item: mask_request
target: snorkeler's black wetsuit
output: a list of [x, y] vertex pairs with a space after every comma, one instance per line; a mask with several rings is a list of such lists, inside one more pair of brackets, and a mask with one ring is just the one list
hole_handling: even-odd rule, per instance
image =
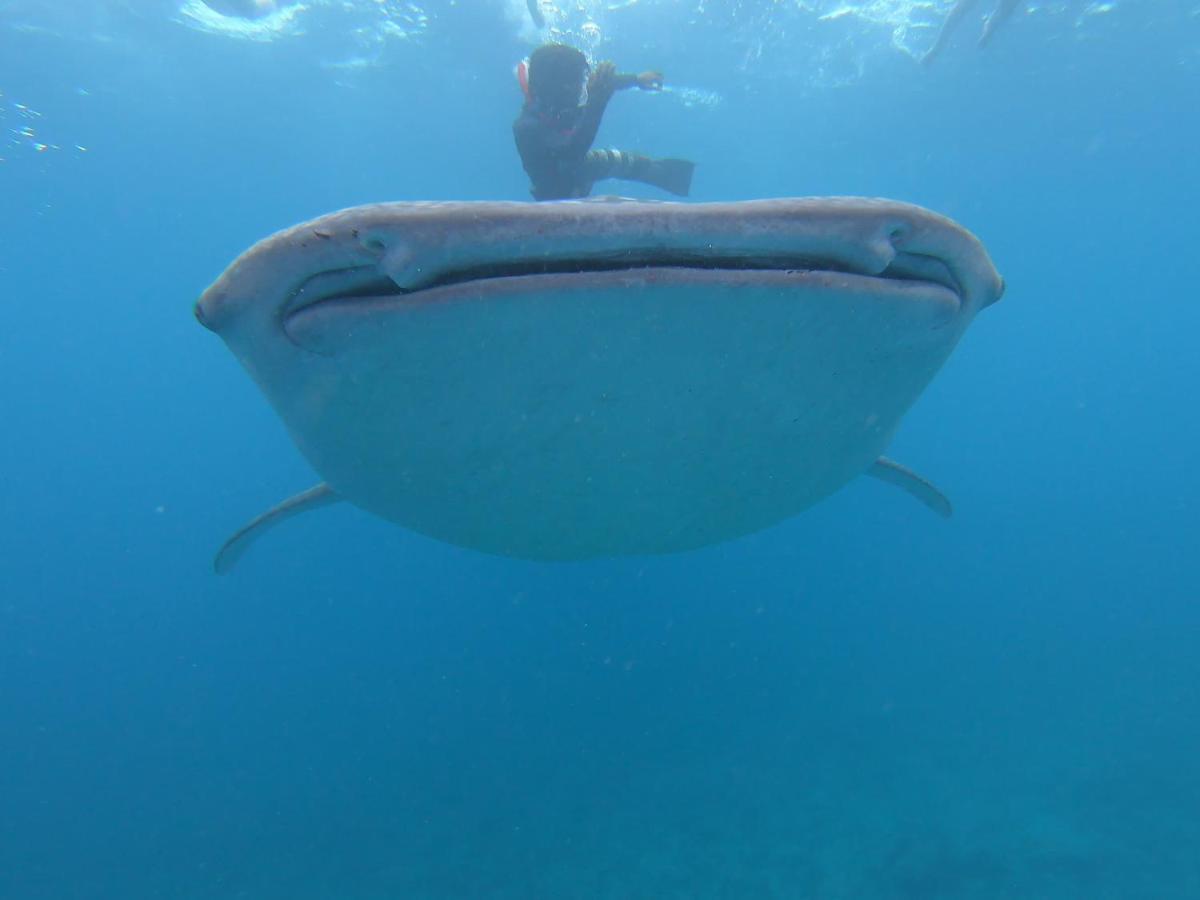
[[[590, 150], [607, 104], [607, 98], [591, 97], [585, 105], [557, 114], [543, 108], [536, 99], [528, 100], [513, 125], [513, 133], [523, 166], [531, 180], [531, 193], [536, 201], [587, 197], [596, 181], [605, 178], [618, 178], [646, 183], [685, 197], [689, 191], [694, 164], [685, 160], [655, 159], [617, 150]], [[616, 85], [618, 89], [637, 84], [637, 75], [618, 75]]]

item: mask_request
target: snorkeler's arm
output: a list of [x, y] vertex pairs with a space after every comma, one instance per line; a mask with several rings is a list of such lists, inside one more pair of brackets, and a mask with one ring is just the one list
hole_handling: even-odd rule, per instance
[[585, 154], [591, 147], [595, 139], [608, 103], [617, 87], [618, 76], [612, 62], [601, 62], [588, 80], [588, 99], [577, 124], [570, 134], [568, 143], [570, 152]]
[[663, 85], [663, 77], [661, 72], [655, 71], [648, 71], [639, 74], [625, 73], [615, 75], [614, 80], [615, 87], [619, 90], [635, 87], [652, 91], [661, 90]]
[[615, 90], [636, 86], [646, 90], [659, 90], [662, 85], [662, 73], [652, 71], [639, 74], [618, 74], [612, 62], [601, 62], [588, 81], [588, 100], [578, 124], [571, 134], [570, 149], [578, 153], [585, 153], [594, 143], [604, 112]]
[[569, 136], [566, 149], [574, 153], [585, 154], [591, 147], [595, 140], [610, 95], [591, 95], [581, 115], [578, 123]]

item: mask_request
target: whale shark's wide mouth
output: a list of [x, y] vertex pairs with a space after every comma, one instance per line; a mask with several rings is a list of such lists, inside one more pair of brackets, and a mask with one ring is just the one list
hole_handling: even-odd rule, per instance
[[998, 299], [1004, 286], [978, 240], [953, 222], [911, 205], [867, 198], [785, 198], [706, 204], [568, 201], [542, 204], [496, 202], [387, 203], [349, 209], [297, 225], [262, 240], [236, 260], [197, 302], [196, 316], [205, 326], [219, 333], [248, 314], [287, 330], [306, 319], [305, 329], [349, 324], [342, 314], [368, 315], [452, 300], [479, 302], [523, 293], [570, 292], [598, 285], [637, 289], [640, 283], [708, 285], [725, 290], [766, 280], [782, 290], [821, 283], [829, 289], [837, 279], [886, 302], [901, 296], [916, 303], [930, 301], [943, 312], [953, 308], [972, 314]]
[[754, 255], [672, 250], [668, 252], [624, 252], [608, 255], [516, 258], [457, 267], [449, 266], [423, 272], [404, 287], [374, 264], [328, 269], [307, 276], [286, 296], [279, 313], [284, 322], [321, 306], [326, 313], [335, 305], [356, 306], [368, 301], [435, 299], [498, 288], [515, 280], [534, 290], [542, 277], [558, 286], [574, 280], [624, 274], [670, 280], [673, 275], [691, 280], [752, 281], [771, 275], [802, 277], [838, 274], [908, 285], [927, 284], [943, 302], [948, 291], [960, 305], [965, 291], [948, 264], [936, 256], [899, 252], [882, 272], [867, 271], [847, 259], [806, 255]]

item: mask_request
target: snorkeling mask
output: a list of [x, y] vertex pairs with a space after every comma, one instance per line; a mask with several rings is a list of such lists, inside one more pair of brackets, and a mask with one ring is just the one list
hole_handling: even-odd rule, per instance
[[[515, 66], [515, 74], [524, 97], [527, 102], [533, 98], [531, 93], [529, 76], [530, 61], [527, 56]], [[590, 64], [585, 62], [582, 80], [576, 103], [576, 107], [582, 107], [586, 105], [589, 99], [588, 90], [588, 83], [592, 70]]]

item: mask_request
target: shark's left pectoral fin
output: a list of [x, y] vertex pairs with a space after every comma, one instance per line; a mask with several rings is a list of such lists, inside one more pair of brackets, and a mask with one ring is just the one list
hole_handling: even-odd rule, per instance
[[908, 468], [886, 457], [879, 457], [865, 473], [870, 476], [898, 487], [941, 516], [949, 518], [953, 511], [950, 501], [936, 486]]
[[251, 544], [268, 531], [291, 517], [342, 501], [340, 496], [327, 484], [322, 483], [310, 489], [286, 499], [249, 522], [228, 539], [215, 556], [213, 566], [217, 574], [228, 574]]

